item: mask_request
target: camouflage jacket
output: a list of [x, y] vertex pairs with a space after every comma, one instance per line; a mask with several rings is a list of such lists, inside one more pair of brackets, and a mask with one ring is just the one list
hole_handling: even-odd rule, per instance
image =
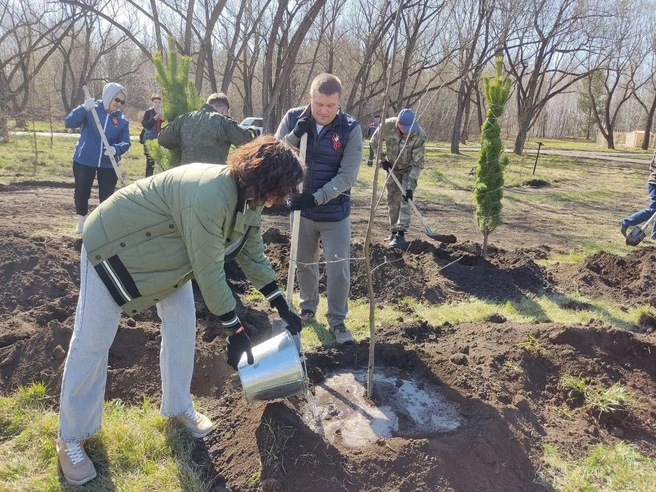
[[371, 146], [376, 152], [381, 131], [383, 132], [383, 144], [384, 142], [383, 154], [393, 165], [396, 161], [395, 170], [395, 174], [402, 175], [409, 173], [408, 180], [408, 189], [414, 190], [416, 188], [418, 179], [424, 164], [426, 134], [421, 127], [407, 138], [399, 132], [396, 126], [397, 120], [396, 116], [385, 120], [376, 130], [371, 138]]
[[181, 151], [181, 164], [196, 163], [225, 164], [231, 145], [238, 146], [248, 142], [257, 136], [255, 130], [241, 128], [233, 118], [219, 114], [211, 105], [204, 104], [199, 110], [179, 115], [170, 124], [163, 128], [158, 137], [158, 143], [168, 149]]

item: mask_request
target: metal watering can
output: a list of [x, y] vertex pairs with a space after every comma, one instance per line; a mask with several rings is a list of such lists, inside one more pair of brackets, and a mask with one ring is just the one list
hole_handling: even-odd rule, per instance
[[306, 392], [308, 388], [308, 380], [305, 368], [293, 337], [288, 331], [283, 332], [257, 345], [252, 348], [254, 363], [249, 366], [245, 353], [238, 364], [238, 373], [247, 402], [251, 403], [257, 400], [267, 400], [287, 397]]

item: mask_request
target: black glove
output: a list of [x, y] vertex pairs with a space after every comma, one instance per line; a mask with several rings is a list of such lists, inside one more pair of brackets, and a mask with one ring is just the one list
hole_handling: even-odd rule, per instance
[[299, 195], [291, 199], [289, 203], [290, 210], [302, 210], [312, 208], [318, 205], [312, 193], [304, 192]]
[[383, 170], [389, 173], [392, 166], [392, 165], [387, 159], [383, 159], [382, 161], [381, 159], [380, 165]]
[[235, 370], [237, 370], [239, 362], [243, 354], [247, 353], [247, 361], [249, 365], [253, 364], [254, 360], [252, 351], [252, 347], [250, 339], [242, 326], [232, 335], [226, 338], [227, 346], [227, 363]]
[[283, 296], [279, 296], [273, 301], [272, 305], [278, 310], [279, 317], [287, 324], [287, 330], [293, 335], [299, 334], [302, 329], [302, 322], [299, 316], [294, 311], [290, 309], [286, 301]]
[[301, 117], [297, 122], [293, 130], [294, 135], [299, 138], [300, 138], [306, 133], [310, 132], [313, 124], [311, 119], [308, 117]]
[[408, 189], [407, 188], [406, 193], [403, 197], [403, 198], [406, 202], [409, 200], [413, 200], [413, 191], [410, 189]]

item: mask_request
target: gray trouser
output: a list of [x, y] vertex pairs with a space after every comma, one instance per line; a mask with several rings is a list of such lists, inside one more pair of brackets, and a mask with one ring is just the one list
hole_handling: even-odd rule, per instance
[[411, 168], [408, 169], [400, 172], [395, 172], [395, 175], [401, 183], [404, 190], [403, 193], [392, 178], [388, 178], [386, 184], [388, 209], [391, 231], [393, 233], [399, 231], [407, 231], [410, 226], [412, 211], [411, 207], [402, 197], [406, 191], [408, 178]]
[[[103, 410], [109, 351], [118, 329], [121, 310], [113, 299], [90, 262], [83, 247], [80, 271], [81, 284], [75, 319], [74, 329], [64, 368], [59, 411], [59, 435], [66, 442], [80, 441], [89, 437], [100, 429]], [[181, 414], [193, 406], [190, 391], [194, 361], [196, 325], [194, 300], [191, 282], [186, 282], [173, 294], [157, 303], [157, 312], [162, 321], [161, 330], [160, 366], [162, 385], [161, 413], [169, 417]]]
[[327, 315], [329, 325], [333, 327], [344, 322], [348, 309], [348, 300], [350, 285], [350, 247], [351, 229], [350, 216], [338, 222], [316, 222], [301, 216], [299, 234], [297, 277], [300, 290], [300, 310], [306, 309], [316, 312], [319, 302], [319, 243], [320, 239], [326, 263], [326, 292], [328, 308]]

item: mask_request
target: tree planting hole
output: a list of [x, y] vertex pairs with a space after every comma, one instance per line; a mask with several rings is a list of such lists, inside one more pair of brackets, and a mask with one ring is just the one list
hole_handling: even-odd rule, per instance
[[367, 446], [383, 438], [397, 437], [418, 438], [456, 430], [461, 424], [463, 420], [457, 405], [442, 395], [436, 386], [416, 378], [408, 379], [406, 372], [404, 377], [397, 369], [388, 368], [381, 370], [377, 370], [374, 376], [374, 398], [377, 403], [371, 401], [367, 396], [366, 385], [367, 371], [341, 372], [328, 375], [322, 383], [314, 387], [314, 397], [310, 396], [303, 410], [303, 418], [307, 425], [322, 435], [332, 444], [341, 444], [354, 448]]
[[539, 188], [548, 187], [549, 183], [546, 181], [539, 179], [531, 179], [523, 183], [525, 187], [526, 186], [534, 188]]

